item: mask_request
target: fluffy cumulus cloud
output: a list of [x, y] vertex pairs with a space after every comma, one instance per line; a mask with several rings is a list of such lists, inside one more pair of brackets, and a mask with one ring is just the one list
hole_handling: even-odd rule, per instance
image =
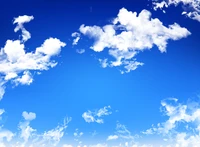
[[24, 23], [26, 23], [30, 22], [33, 18], [33, 16], [28, 16], [24, 15], [26, 16], [20, 16], [14, 19], [14, 24], [18, 24], [17, 25], [14, 31], [16, 32], [20, 30], [22, 31], [22, 39], [20, 40], [7, 40], [4, 46], [0, 50], [0, 99], [2, 98], [5, 92], [5, 88], [7, 87], [4, 85], [8, 82], [14, 83], [12, 84], [17, 85], [30, 85], [33, 81], [33, 77], [32, 73], [50, 69], [56, 66], [57, 62], [51, 58], [61, 53], [61, 47], [65, 47], [65, 43], [60, 41], [59, 39], [50, 37], [51, 38], [46, 39], [42, 44], [33, 51], [32, 52], [28, 52], [26, 51], [25, 42], [26, 41], [31, 38], [31, 36], [29, 32], [24, 28]]
[[153, 0], [154, 10], [166, 8], [172, 5], [176, 6], [181, 5], [182, 5], [183, 10], [182, 14], [187, 16], [192, 19], [196, 20], [200, 22], [200, 0]]
[[100, 124], [104, 123], [104, 121], [102, 117], [108, 115], [112, 114], [111, 109], [110, 111], [111, 107], [109, 106], [105, 106], [105, 107], [95, 111], [92, 111], [88, 110], [88, 111], [83, 113], [82, 116], [86, 122], [90, 123], [95, 122]]
[[180, 26], [179, 24], [175, 23], [168, 26], [164, 26], [162, 22], [157, 18], [152, 18], [150, 12], [146, 10], [142, 10], [138, 15], [136, 12], [131, 12], [124, 8], [121, 8], [116, 18], [114, 18], [112, 22], [102, 27], [100, 26], [91, 26], [81, 25], [79, 29], [81, 35], [85, 35], [94, 40], [94, 44], [90, 48], [96, 52], [101, 52], [107, 49], [109, 55], [115, 59], [114, 61], [109, 58], [101, 59], [99, 60], [103, 67], [117, 67], [122, 66], [124, 69], [121, 70], [122, 73], [127, 72], [134, 70], [139, 66], [141, 66], [145, 63], [140, 62], [136, 60], [136, 55], [140, 52], [145, 50], [149, 50], [153, 48], [153, 46], [157, 46], [161, 53], [166, 52], [166, 49], [168, 40], [178, 40], [186, 37], [191, 34], [186, 28]]

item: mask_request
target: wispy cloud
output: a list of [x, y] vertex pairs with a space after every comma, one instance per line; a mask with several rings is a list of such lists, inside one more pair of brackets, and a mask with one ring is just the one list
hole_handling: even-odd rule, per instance
[[64, 134], [66, 127], [67, 129], [68, 123], [73, 119], [69, 118], [65, 118], [63, 122], [63, 124], [59, 125], [55, 128], [44, 132], [45, 133], [39, 133], [38, 134], [37, 129], [32, 128], [31, 125], [30, 126], [32, 120], [36, 119], [36, 114], [32, 112], [27, 113], [29, 112], [24, 111], [22, 114], [23, 119], [24, 120], [20, 122], [18, 126], [19, 130], [19, 132], [14, 133], [9, 130], [5, 129], [2, 126], [0, 129], [0, 141], [2, 144], [2, 146], [15, 147], [26, 147], [24, 146], [36, 147], [41, 146], [46, 147], [50, 147], [57, 146], [60, 142], [60, 141]]
[[100, 124], [104, 123], [104, 120], [101, 118], [104, 116], [112, 114], [111, 110], [110, 112], [111, 107], [109, 106], [105, 106], [105, 107], [95, 111], [92, 111], [88, 110], [88, 111], [83, 113], [82, 116], [86, 122], [91, 123], [91, 122], [95, 122]]
[[119, 138], [117, 135], [112, 135], [108, 136], [107, 140], [109, 141], [110, 140], [115, 140]]
[[85, 49], [76, 49], [76, 51], [78, 54], [82, 54], [85, 53]]

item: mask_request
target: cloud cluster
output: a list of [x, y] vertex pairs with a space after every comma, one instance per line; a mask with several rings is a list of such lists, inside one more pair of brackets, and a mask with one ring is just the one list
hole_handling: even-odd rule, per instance
[[176, 23], [168, 26], [169, 27], [164, 26], [162, 22], [157, 18], [151, 18], [151, 12], [146, 10], [142, 10], [138, 15], [136, 12], [131, 12], [124, 8], [121, 8], [116, 18], [114, 18], [112, 22], [102, 27], [100, 26], [85, 26], [84, 24], [80, 26], [79, 30], [81, 34], [89, 37], [94, 40], [94, 44], [90, 48], [96, 52], [101, 52], [108, 48], [108, 54], [116, 60], [110, 62], [110, 58], [100, 59], [100, 63], [102, 63], [102, 67], [117, 67], [122, 66], [126, 70], [122, 70], [122, 73], [127, 72], [134, 70], [139, 66], [141, 66], [145, 63], [139, 62], [136, 59], [136, 55], [140, 52], [152, 49], [155, 44], [161, 52], [166, 52], [166, 49], [168, 40], [178, 40], [186, 37], [191, 34], [186, 28], [182, 27]]
[[18, 126], [19, 129], [19, 133], [14, 133], [1, 127], [0, 130], [0, 147], [6, 146], [11, 147], [26, 147], [24, 146], [31, 147], [39, 147], [37, 146], [50, 147], [57, 146], [59, 143], [64, 134], [65, 129], [67, 128], [68, 124], [71, 120], [71, 118], [65, 118], [63, 124], [59, 125], [55, 128], [53, 129], [40, 134], [41, 133], [37, 133], [37, 129], [32, 128], [30, 125], [31, 121], [34, 121], [32, 120], [36, 119], [36, 114], [32, 112], [29, 113], [25, 111], [22, 113], [23, 121], [20, 122]]
[[[71, 118], [65, 118], [63, 124], [59, 125], [53, 129], [46, 131], [43, 133], [37, 133], [37, 129], [31, 127], [31, 122], [36, 118], [36, 114], [32, 112], [28, 112], [24, 111], [22, 114], [23, 120], [18, 124], [19, 132], [14, 133], [8, 130], [3, 127], [4, 126], [0, 127], [0, 146], [3, 147], [5, 146], [10, 147], [36, 147], [40, 146], [47, 147], [59, 146], [66, 147], [75, 147], [78, 142], [78, 147], [158, 147], [156, 146], [165, 147], [194, 147], [200, 145], [200, 107], [199, 102], [189, 102], [186, 104], [178, 103], [178, 99], [174, 98], [169, 98], [161, 101], [161, 112], [169, 118], [164, 122], [152, 127], [141, 134], [136, 134], [132, 135], [132, 132], [124, 125], [117, 122], [115, 132], [111, 135], [105, 138], [105, 142], [99, 142], [95, 144], [89, 144], [92, 142], [82, 141], [78, 140], [84, 135], [77, 128], [73, 134], [75, 138], [74, 140], [76, 143], [72, 144], [65, 144], [68, 142], [61, 142], [61, 138], [63, 137], [68, 124], [71, 120]], [[95, 111], [95, 116], [100, 117], [111, 114], [111, 112], [107, 110], [110, 107], [105, 107]], [[154, 137], [148, 135], [158, 135], [161, 137], [156, 139], [157, 143], [144, 144], [143, 140], [141, 141], [141, 138], [146, 139], [146, 137], [148, 142], [150, 137]], [[5, 112], [2, 108], [0, 114], [1, 116]], [[137, 139], [140, 139], [138, 143]]]
[[28, 22], [32, 20], [34, 16], [30, 16], [24, 15], [25, 16], [20, 16], [16, 18], [15, 17], [14, 24], [16, 23], [17, 25], [15, 29], [15, 32], [19, 31], [17, 30], [22, 30], [22, 40], [7, 40], [3, 48], [0, 49], [0, 98], [1, 100], [5, 92], [5, 85], [7, 82], [11, 82], [15, 85], [30, 85], [33, 81], [33, 77], [32, 73], [40, 71], [47, 70], [56, 66], [57, 62], [51, 58], [57, 55], [61, 52], [61, 48], [66, 46], [66, 44], [65, 43], [60, 41], [59, 39], [50, 37], [51, 38], [46, 39], [41, 46], [37, 47], [34, 51], [30, 52], [26, 51], [25, 43], [24, 42], [28, 40], [31, 36], [29, 32], [24, 28], [23, 24]]
[[109, 106], [105, 106], [105, 107], [100, 109], [96, 111], [92, 111], [88, 110], [88, 111], [83, 113], [82, 116], [87, 123], [95, 122], [100, 124], [104, 123], [104, 120], [101, 118], [104, 116], [112, 114], [111, 110], [110, 112], [111, 107]]
[[156, 0], [153, 0], [154, 11], [155, 10], [159, 9], [163, 9], [165, 6], [166, 8], [170, 6], [170, 5], [179, 6], [177, 5], [182, 5], [183, 10], [182, 14], [187, 16], [192, 19], [196, 20], [200, 22], [200, 0], [164, 0], [160, 1]]
[[169, 98], [171, 99], [166, 99], [161, 102], [162, 107], [161, 108], [162, 112], [168, 117], [168, 120], [162, 123], [158, 123], [157, 126], [154, 126], [142, 133], [149, 135], [156, 134], [161, 134], [170, 138], [175, 138], [173, 141], [176, 146], [186, 147], [195, 146], [199, 146], [200, 144], [200, 107], [199, 103], [196, 102], [185, 104], [178, 103], [178, 99], [174, 98]]

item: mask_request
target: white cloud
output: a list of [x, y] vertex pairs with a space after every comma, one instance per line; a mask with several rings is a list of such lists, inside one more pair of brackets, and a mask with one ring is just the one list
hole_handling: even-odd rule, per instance
[[105, 67], [109, 66], [108, 59], [99, 59], [100, 65], [101, 63], [102, 68], [107, 68]]
[[59, 125], [54, 129], [50, 130], [46, 132], [42, 135], [44, 141], [50, 142], [48, 143], [51, 145], [53, 144], [55, 146], [59, 143], [61, 138], [62, 138], [64, 134], [64, 130], [66, 129], [68, 124], [72, 119], [70, 118], [66, 118], [64, 121], [63, 125]]
[[79, 54], [81, 54], [85, 53], [85, 49], [78, 49], [75, 51]]
[[0, 120], [2, 120], [2, 116], [4, 112], [5, 114], [5, 110], [4, 109], [0, 109]]
[[116, 135], [111, 135], [109, 136], [108, 136], [107, 140], [114, 140], [118, 139], [118, 136]]
[[13, 24], [17, 24], [16, 28], [13, 30], [16, 32], [20, 30], [22, 31], [22, 38], [23, 42], [24, 42], [31, 38], [31, 34], [25, 29], [23, 25], [25, 24], [23, 23], [27, 23], [34, 19], [34, 18], [35, 17], [31, 16], [23, 15], [25, 16], [20, 16], [16, 18], [14, 18], [14, 20]]
[[108, 145], [106, 144], [99, 144], [101, 143], [94, 145], [89, 145], [89, 147], [108, 147]]
[[74, 34], [73, 32], [71, 36], [76, 38], [74, 39], [72, 45], [77, 45], [79, 40], [80, 40], [80, 33], [76, 32], [74, 32]]
[[61, 48], [66, 46], [66, 44], [65, 43], [60, 41], [59, 39], [50, 37], [44, 41], [42, 45], [36, 48], [35, 51], [29, 52], [28, 52], [24, 49], [26, 49], [24, 42], [25, 41], [30, 38], [24, 34], [23, 35], [24, 31], [26, 32], [25, 28], [24, 28], [23, 24], [28, 22], [32, 20], [34, 18], [31, 16], [19, 16], [19, 17], [15, 19], [14, 23], [16, 23], [17, 27], [15, 28], [15, 32], [21, 29], [23, 37], [23, 41], [17, 40], [7, 40], [4, 47], [0, 49], [0, 75], [1, 73], [0, 80], [0, 99], [2, 98], [5, 92], [5, 88], [6, 88], [5, 84], [10, 81], [16, 85], [22, 84], [23, 85], [30, 85], [33, 81], [32, 71], [33, 72], [40, 72], [44, 70], [47, 70], [56, 66], [57, 62], [51, 58], [57, 55], [61, 52]]
[[4, 109], [0, 109], [0, 116], [6, 111]]
[[161, 52], [166, 52], [167, 42], [169, 40], [178, 40], [186, 37], [191, 34], [187, 29], [180, 26], [176, 23], [168, 26], [169, 27], [164, 26], [162, 22], [157, 18], [151, 18], [151, 14], [148, 10], [143, 10], [138, 14], [134, 12], [129, 11], [122, 7], [119, 12], [117, 17], [113, 20], [111, 24], [108, 24], [102, 27], [98, 26], [85, 26], [84, 24], [80, 26], [79, 31], [84, 35], [88, 36], [95, 40], [93, 45], [90, 48], [96, 52], [101, 52], [107, 49], [109, 55], [115, 58], [114, 62], [107, 59], [105, 60], [100, 60], [103, 67], [108, 67], [106, 66], [113, 67], [122, 66], [126, 69], [121, 71], [123, 72], [121, 73], [128, 72], [135, 70], [138, 66], [142, 66], [144, 63], [137, 61], [135, 57], [140, 52], [146, 50], [150, 50], [155, 44]]
[[74, 147], [71, 145], [65, 144], [61, 147]]
[[131, 133], [127, 128], [125, 125], [121, 124], [118, 122], [116, 128], [116, 133], [119, 138], [128, 139], [133, 140], [134, 138], [134, 137]]
[[22, 76], [15, 79], [14, 81], [16, 84], [16, 85], [20, 84], [25, 85], [30, 85], [33, 81], [33, 79], [31, 73], [28, 71], [24, 71], [23, 75]]
[[0, 142], [2, 142], [5, 137], [7, 141], [10, 142], [12, 139], [14, 135], [11, 131], [7, 130], [0, 130]]
[[152, 134], [156, 133], [161, 134], [167, 134], [174, 130], [177, 126], [178, 128], [178, 124], [182, 123], [184, 124], [184, 123], [188, 124], [189, 123], [193, 123], [197, 121], [199, 121], [200, 123], [200, 108], [195, 108], [197, 107], [191, 108], [187, 106], [189, 105], [185, 105], [177, 102], [177, 99], [165, 99], [167, 100], [163, 100], [161, 103], [164, 114], [170, 118], [165, 122], [161, 123], [158, 123], [157, 127], [155, 127], [151, 128], [144, 132], [144, 134]]
[[78, 137], [77, 138], [81, 137], [84, 133], [83, 132], [79, 132], [79, 130], [77, 128], [74, 133], [74, 137]]
[[101, 118], [104, 116], [112, 114], [112, 112], [108, 110], [112, 108], [109, 106], [105, 106], [105, 107], [100, 109], [96, 111], [93, 111], [93, 112], [89, 110], [88, 111], [83, 113], [82, 116], [86, 122], [91, 123], [91, 122], [95, 122], [100, 124], [104, 123], [104, 120]]
[[29, 113], [25, 111], [22, 113], [22, 117], [23, 116], [25, 120], [30, 121], [35, 119], [36, 118], [36, 114], [32, 112], [29, 112]]
[[[20, 130], [20, 133], [15, 133], [15, 134], [8, 130], [0, 128], [0, 146], [13, 147], [47, 147], [56, 147], [54, 146], [71, 147], [75, 146], [84, 147], [159, 147], [199, 147], [200, 145], [200, 111], [199, 102], [190, 102], [186, 104], [179, 103], [177, 98], [170, 98], [162, 101], [161, 104], [162, 105], [161, 110], [168, 118], [166, 122], [162, 123], [158, 126], [150, 129], [152, 133], [149, 134], [158, 134], [160, 138], [153, 138], [146, 136], [132, 135], [131, 131], [129, 131], [127, 127], [117, 122], [115, 134], [108, 136], [106, 140], [95, 144], [90, 144], [93, 142], [87, 142], [88, 140], [85, 141], [89, 144], [85, 144], [83, 140], [83, 142], [78, 140], [79, 145], [72, 144], [65, 140], [61, 141], [61, 139], [64, 135], [67, 125], [71, 120], [71, 118], [65, 119], [63, 124], [57, 126], [56, 128], [46, 131], [43, 133], [38, 134], [36, 129], [33, 129], [30, 125], [30, 121], [36, 118], [33, 112], [28, 114], [25, 110], [22, 114], [24, 121], [20, 122], [19, 126]], [[100, 116], [104, 116], [110, 114], [104, 109], [106, 108], [102, 108], [96, 111], [96, 117]], [[76, 129], [73, 135], [78, 138], [84, 134], [77, 129]], [[171, 123], [173, 127], [166, 127], [167, 122]], [[151, 144], [147, 144], [148, 139], [152, 139]], [[139, 143], [135, 141], [142, 136], [142, 141], [141, 138]], [[110, 144], [109, 140], [115, 140]], [[22, 142], [19, 137], [20, 137], [24, 140]], [[3, 114], [3, 108], [0, 113]], [[163, 130], [168, 130], [168, 133], [167, 133]], [[186, 130], [183, 129], [187, 126]], [[163, 134], [164, 136], [160, 135]], [[145, 141], [146, 143], [142, 142]]]
[[0, 143], [0, 147], [5, 147], [7, 146], [3, 143]]
[[4, 87], [5, 82], [1, 80], [1, 76], [0, 78], [0, 101], [2, 99], [4, 94], [5, 94], [5, 85]]
[[183, 7], [184, 11], [183, 10], [182, 15], [185, 15], [192, 19], [196, 20], [200, 22], [200, 0], [163, 0], [159, 2], [157, 1], [159, 0], [153, 0], [154, 10], [161, 9], [163, 9], [165, 6], [166, 8], [170, 6], [170, 5], [179, 6], [177, 5], [181, 5], [185, 6]]
[[24, 141], [23, 145], [24, 143], [25, 145], [28, 141], [31, 136], [32, 138], [32, 133], [37, 131], [35, 130], [37, 129], [33, 129], [30, 125], [30, 122], [36, 118], [36, 114], [32, 112], [29, 113], [25, 111], [22, 113], [22, 115], [24, 119], [24, 121], [19, 123], [19, 128], [21, 131], [20, 136]]
[[84, 134], [83, 132], [79, 132], [79, 130], [77, 128], [74, 133], [75, 134], [73, 134], [75, 139], [74, 140], [79, 143], [80, 146], [82, 143], [82, 141], [80, 141], [80, 137]]
[[61, 47], [64, 47], [66, 44], [60, 41], [59, 39], [55, 38], [50, 38], [46, 40], [45, 40], [41, 47], [36, 48], [36, 54], [38, 55], [43, 54], [47, 56], [47, 58], [51, 58], [49, 57], [57, 55], [60, 53], [61, 50]]
[[[16, 137], [18, 137], [16, 141], [17, 141], [15, 144], [14, 140], [11, 145], [13, 147], [23, 147], [27, 146], [32, 147], [36, 147], [40, 146], [45, 147], [50, 147], [57, 146], [59, 143], [65, 132], [64, 132], [67, 127], [68, 124], [71, 120], [71, 118], [65, 118], [63, 124], [59, 125], [55, 128], [44, 132], [44, 133], [39, 134], [36, 129], [35, 129], [30, 126], [30, 122], [35, 118], [34, 113], [27, 113], [23, 112], [22, 115], [23, 116], [25, 120], [19, 123], [20, 134], [18, 135], [21, 135]], [[20, 142], [19, 137], [23, 139], [23, 141], [21, 141]], [[1, 136], [0, 134], [0, 138], [1, 140]]]

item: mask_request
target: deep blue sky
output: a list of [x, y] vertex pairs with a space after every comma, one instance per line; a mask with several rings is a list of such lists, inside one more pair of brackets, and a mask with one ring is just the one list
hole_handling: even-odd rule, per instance
[[[62, 123], [63, 118], [66, 116], [73, 117], [67, 129], [67, 133], [65, 137], [73, 143], [73, 133], [76, 128], [84, 132], [83, 141], [88, 142], [87, 136], [91, 138], [91, 134], [95, 129], [98, 133], [93, 142], [97, 143], [105, 139], [115, 131], [116, 123], [118, 120], [121, 124], [125, 124], [133, 134], [138, 134], [151, 127], [152, 124], [156, 124], [164, 121], [166, 117], [160, 113], [160, 101], [166, 98], [175, 97], [181, 102], [187, 103], [188, 99], [195, 99], [200, 92], [199, 84], [200, 80], [200, 57], [199, 45], [200, 31], [199, 22], [185, 17], [181, 15], [182, 9], [181, 5], [177, 7], [171, 6], [165, 14], [160, 11], [153, 11], [151, 1], [143, 0], [125, 0], [121, 1], [87, 0], [83, 1], [79, 0], [9, 0], [0, 1], [0, 42], [1, 48], [4, 47], [6, 40], [10, 39], [12, 40], [17, 39], [21, 32], [14, 33], [13, 18], [22, 15], [34, 15], [34, 20], [24, 25], [27, 30], [31, 33], [31, 39], [25, 43], [27, 52], [33, 52], [35, 48], [41, 45], [46, 38], [55, 37], [59, 39], [67, 44], [59, 55], [54, 59], [59, 62], [56, 67], [46, 71], [42, 71], [40, 75], [35, 74], [33, 83], [28, 86], [15, 86], [11, 83], [7, 83], [5, 95], [0, 103], [0, 107], [6, 110], [2, 120], [4, 127], [13, 131], [17, 131], [18, 122], [23, 120], [21, 115], [23, 111], [32, 112], [37, 113], [37, 118], [31, 122], [31, 126], [41, 132], [55, 127], [58, 123]], [[152, 50], [142, 52], [137, 55], [137, 60], [145, 63], [144, 65], [129, 73], [121, 75], [117, 68], [102, 68], [99, 63], [95, 58], [106, 56], [107, 51], [99, 54], [88, 48], [92, 45], [92, 41], [85, 37], [85, 42], [81, 40], [77, 46], [72, 46], [72, 39], [71, 34], [79, 29], [81, 24], [102, 26], [109, 23], [118, 14], [119, 10], [123, 7], [130, 11], [136, 12], [140, 13], [144, 8], [152, 12], [152, 18], [158, 18], [166, 26], [175, 22], [181, 26], [187, 28], [191, 33], [189, 37], [175, 41], [168, 41], [167, 49], [167, 53], [161, 53], [155, 45]], [[92, 123], [86, 123], [81, 115], [88, 110], [96, 110], [110, 105], [112, 114], [104, 117], [104, 124]], [[76, 53], [76, 49], [84, 48], [87, 51], [83, 54]]]

